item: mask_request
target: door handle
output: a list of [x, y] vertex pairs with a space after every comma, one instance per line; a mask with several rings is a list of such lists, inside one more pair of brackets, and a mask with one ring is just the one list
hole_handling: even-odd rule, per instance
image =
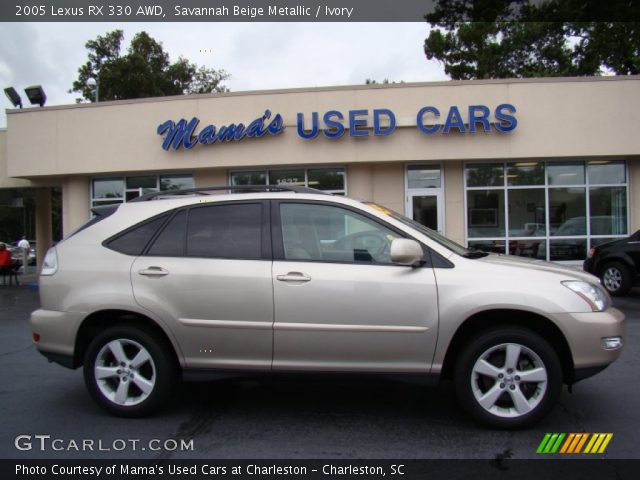
[[152, 277], [156, 277], [165, 276], [169, 274], [169, 271], [166, 270], [160, 267], [154, 266], [152, 266], [138, 271], [138, 274], [141, 275]]
[[303, 283], [311, 281], [311, 277], [300, 272], [290, 272], [284, 275], [277, 275], [276, 278], [278, 281], [289, 282], [294, 282]]

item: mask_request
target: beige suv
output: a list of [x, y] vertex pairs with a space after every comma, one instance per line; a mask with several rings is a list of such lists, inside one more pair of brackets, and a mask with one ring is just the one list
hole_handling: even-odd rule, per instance
[[527, 260], [466, 249], [413, 221], [382, 207], [299, 187], [241, 187], [241, 193], [227, 187], [150, 194], [125, 204], [96, 208], [93, 220], [48, 251], [40, 277], [41, 308], [31, 314], [33, 337], [39, 351], [49, 359], [71, 368], [83, 367], [86, 386], [97, 402], [112, 414], [131, 417], [149, 414], [164, 403], [182, 374], [201, 373], [354, 372], [420, 376], [431, 379], [452, 379], [462, 407], [474, 418], [492, 427], [519, 427], [538, 421], [555, 405], [563, 383], [572, 384], [603, 369], [621, 354], [625, 320], [593, 275], [537, 260]]

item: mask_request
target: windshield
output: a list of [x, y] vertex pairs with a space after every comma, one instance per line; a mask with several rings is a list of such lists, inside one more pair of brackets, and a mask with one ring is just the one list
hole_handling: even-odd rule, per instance
[[449, 239], [437, 232], [397, 212], [372, 202], [366, 202], [365, 204], [418, 231], [439, 244], [461, 256], [468, 258], [478, 258], [488, 255], [488, 253], [466, 248]]

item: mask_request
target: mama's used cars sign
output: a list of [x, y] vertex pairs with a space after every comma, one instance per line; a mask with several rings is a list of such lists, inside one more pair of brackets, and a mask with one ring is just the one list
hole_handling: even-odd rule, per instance
[[[192, 149], [196, 144], [211, 145], [223, 142], [238, 142], [246, 138], [260, 138], [266, 135], [276, 136], [284, 133], [285, 125], [281, 114], [272, 115], [271, 110], [266, 110], [262, 116], [258, 117], [246, 125], [242, 123], [217, 126], [211, 124], [199, 129], [200, 120], [195, 116], [191, 120], [181, 119], [177, 123], [169, 119], [158, 126], [157, 133], [163, 137], [162, 148], [166, 150]], [[493, 123], [490, 119], [492, 111], [487, 105], [471, 105], [462, 109], [457, 106], [450, 106], [446, 114], [434, 106], [425, 106], [416, 113], [416, 128], [425, 135], [439, 134], [447, 134], [453, 131], [464, 133], [489, 132], [493, 130], [502, 133], [510, 132], [517, 127], [516, 110], [512, 104], [503, 103], [493, 109]], [[321, 135], [331, 139], [342, 137], [347, 131], [350, 137], [386, 136], [393, 134], [397, 126], [396, 116], [390, 109], [373, 109], [371, 117], [367, 109], [351, 110], [345, 114], [336, 110], [330, 110], [321, 115], [317, 112], [312, 112], [309, 119], [302, 113], [297, 113], [296, 120], [297, 133], [300, 138], [306, 140], [313, 139]]]

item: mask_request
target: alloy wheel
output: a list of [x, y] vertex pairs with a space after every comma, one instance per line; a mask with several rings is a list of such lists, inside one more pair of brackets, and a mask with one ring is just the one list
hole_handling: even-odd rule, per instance
[[156, 383], [156, 367], [150, 352], [138, 342], [128, 339], [121, 338], [109, 341], [99, 351], [94, 366], [94, 377], [99, 390], [107, 399], [117, 405], [126, 406], [138, 405], [143, 402], [151, 395]]
[[544, 398], [548, 382], [548, 375], [547, 370], [539, 355], [529, 348], [523, 345], [515, 343], [504, 343], [493, 346], [482, 353], [477, 359], [471, 371], [471, 389], [476, 401], [484, 410], [493, 415], [504, 418], [510, 418], [519, 417], [527, 414], [536, 408]]
[[610, 267], [605, 270], [603, 277], [603, 283], [608, 291], [616, 291], [620, 289], [622, 284], [622, 274], [618, 268], [614, 267]]

